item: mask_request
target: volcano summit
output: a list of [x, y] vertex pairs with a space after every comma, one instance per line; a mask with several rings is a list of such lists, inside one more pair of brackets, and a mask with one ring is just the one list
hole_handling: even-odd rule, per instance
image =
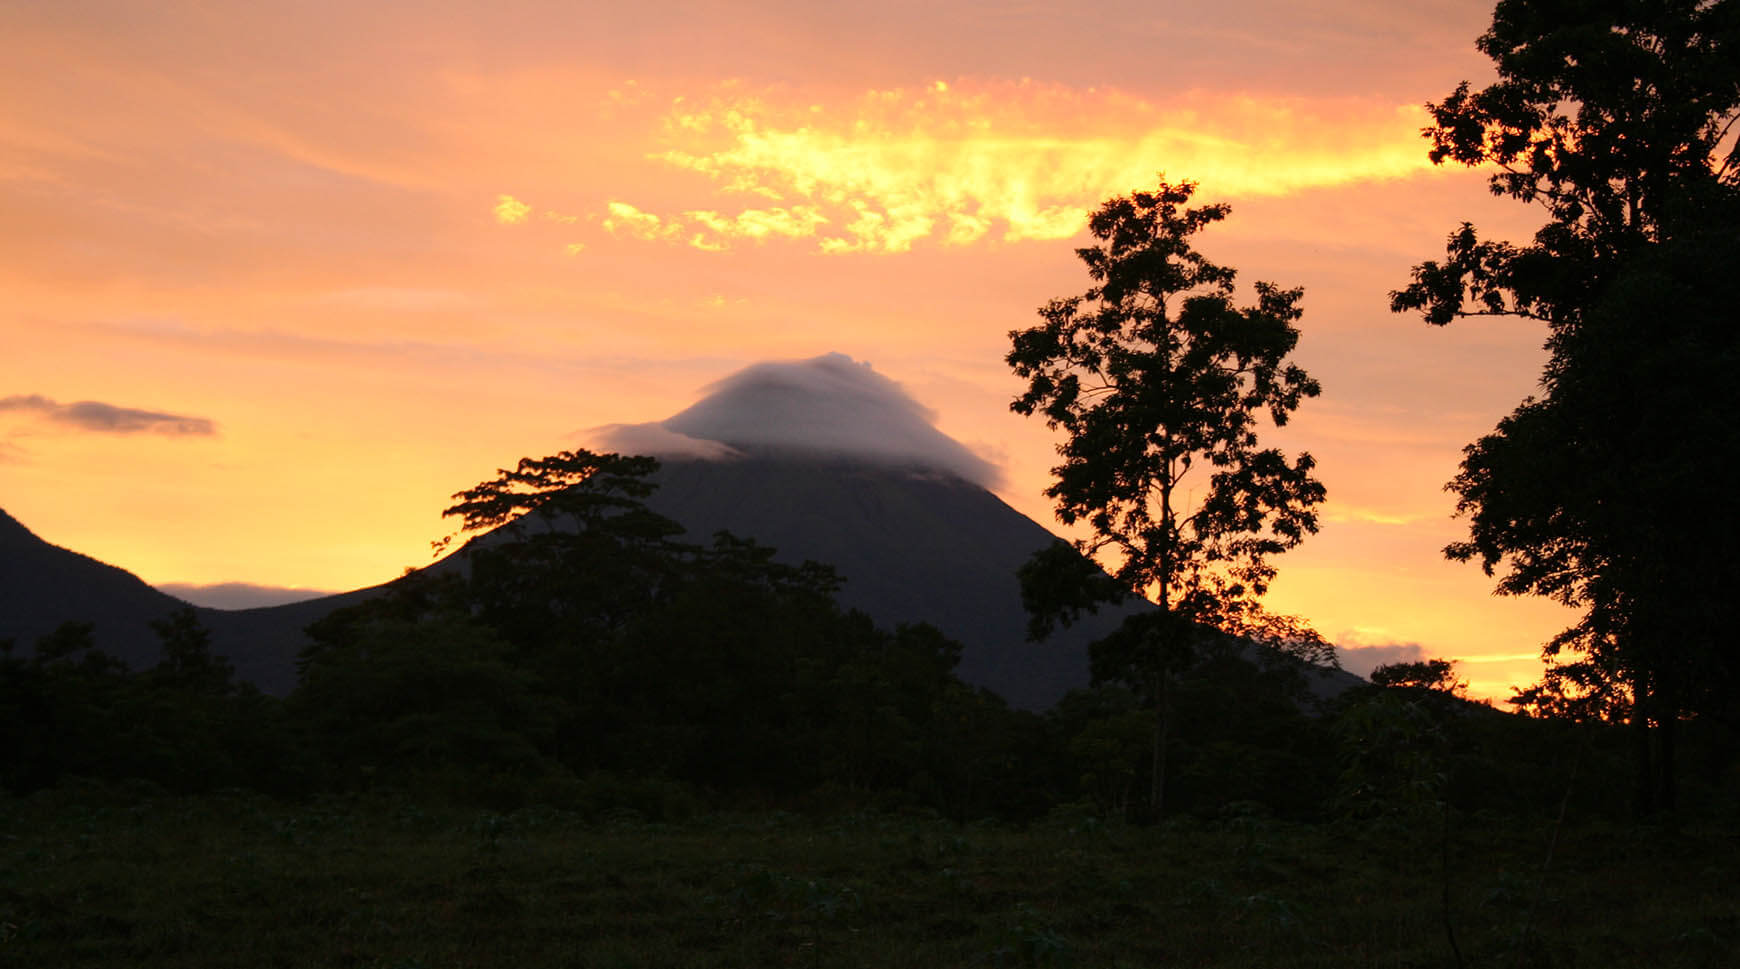
[[[1143, 602], [1107, 608], [1041, 643], [1028, 642], [1016, 571], [1036, 551], [1056, 540], [1048, 530], [1011, 508], [987, 489], [997, 478], [996, 467], [933, 427], [934, 416], [895, 382], [837, 352], [802, 361], [759, 363], [713, 384], [700, 401], [663, 422], [596, 428], [590, 443], [601, 450], [655, 455], [663, 461], [648, 506], [685, 527], [688, 541], [704, 545], [720, 530], [773, 547], [781, 561], [829, 563], [845, 581], [838, 599], [884, 626], [927, 621], [964, 646], [958, 674], [964, 682], [990, 689], [1018, 708], [1043, 709], [1090, 680], [1087, 644], [1108, 633]], [[15, 588], [0, 622], [0, 637], [15, 636], [23, 643], [67, 620], [95, 620], [97, 644], [137, 669], [156, 663], [157, 647], [144, 626], [182, 603], [156, 593], [130, 575], [47, 545], [7, 518], [0, 530]], [[339, 608], [380, 594], [388, 585], [276, 607], [199, 612], [212, 634], [214, 651], [231, 658], [241, 676], [271, 693], [286, 693], [295, 685], [295, 662], [308, 624]], [[52, 595], [27, 589], [29, 578], [51, 575], [67, 579]], [[456, 563], [452, 556], [428, 568], [442, 571]]]
[[708, 386], [703, 399], [664, 421], [647, 424], [611, 425], [592, 431], [598, 449], [628, 454], [649, 454], [662, 458], [725, 460], [748, 453], [840, 459], [940, 473], [989, 488], [998, 482], [997, 468], [933, 427], [935, 416], [895, 382], [841, 353], [831, 353], [801, 361], [758, 363]]

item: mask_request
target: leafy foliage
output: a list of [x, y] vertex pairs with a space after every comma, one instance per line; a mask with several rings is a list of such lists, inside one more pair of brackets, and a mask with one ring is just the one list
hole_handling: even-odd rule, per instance
[[[1029, 386], [1011, 405], [1018, 414], [1041, 414], [1049, 427], [1067, 433], [1048, 494], [1066, 526], [1084, 520], [1093, 532], [1077, 548], [1088, 556], [1111, 552], [1117, 585], [1130, 594], [1151, 594], [1164, 612], [1212, 623], [1234, 602], [1261, 595], [1275, 572], [1267, 558], [1293, 547], [1318, 528], [1314, 508], [1325, 496], [1308, 453], [1290, 461], [1281, 451], [1257, 446], [1258, 415], [1283, 426], [1302, 400], [1320, 393], [1319, 384], [1286, 358], [1297, 344], [1300, 292], [1258, 282], [1256, 305], [1233, 304], [1235, 271], [1210, 262], [1191, 247], [1191, 236], [1229, 213], [1225, 204], [1187, 208], [1195, 185], [1162, 183], [1157, 190], [1108, 200], [1089, 222], [1090, 231], [1101, 244], [1076, 251], [1096, 284], [1079, 297], [1054, 300], [1040, 310], [1041, 325], [1012, 333], [1007, 363]], [[1192, 506], [1185, 501], [1187, 481], [1199, 486], [1202, 498]]]
[[235, 784], [278, 794], [298, 786], [297, 757], [277, 711], [276, 702], [234, 682], [228, 662], [209, 653], [207, 635], [190, 607], [152, 624], [165, 645], [160, 664], [137, 675], [120, 662], [94, 648], [90, 623], [69, 622], [39, 640], [30, 660], [0, 653], [0, 747], [9, 753], [0, 767], [0, 787], [25, 793], [78, 777], [133, 777], [174, 791], [197, 792]]
[[1468, 315], [1523, 315], [1573, 327], [1603, 284], [1639, 247], [1667, 240], [1705, 221], [1704, 205], [1740, 183], [1740, 150], [1730, 137], [1740, 109], [1739, 9], [1731, 0], [1573, 3], [1568, 0], [1503, 0], [1477, 46], [1494, 61], [1500, 80], [1475, 93], [1465, 81], [1442, 102], [1428, 105], [1432, 161], [1497, 167], [1489, 183], [1494, 194], [1543, 205], [1550, 219], [1527, 248], [1481, 240], [1468, 223], [1450, 235], [1445, 262], [1428, 261], [1415, 268], [1413, 284], [1391, 296], [1396, 310], [1420, 310], [1435, 325]]
[[927, 626], [880, 631], [864, 615], [842, 611], [833, 598], [841, 580], [825, 565], [780, 563], [770, 548], [722, 532], [706, 547], [676, 541], [681, 528], [644, 507], [653, 460], [577, 451], [525, 462], [454, 498], [462, 531], [495, 529], [468, 546], [447, 575], [400, 582], [392, 594], [332, 616], [312, 629], [317, 642], [303, 658], [303, 684], [290, 703], [300, 722], [330, 745], [340, 784], [353, 784], [356, 764], [391, 766], [400, 783], [441, 783], [431, 772], [484, 771], [503, 783], [517, 776], [525, 794], [567, 776], [665, 777], [735, 796], [791, 798], [829, 786], [859, 793], [896, 791], [966, 810], [983, 810], [996, 787], [976, 782], [943, 748], [962, 726], [988, 718], [998, 739], [1012, 713], [988, 695], [967, 689], [952, 677], [961, 647]]
[[1552, 665], [1544, 682], [1516, 699], [1537, 711], [1631, 717], [1640, 731], [1660, 730], [1661, 765], [1652, 768], [1649, 743], [1640, 744], [1638, 807], [1672, 806], [1672, 731], [1687, 711], [1731, 716], [1735, 667], [1720, 606], [1739, 577], [1732, 562], [1740, 521], [1731, 508], [1740, 453], [1731, 404], [1720, 393], [1740, 359], [1731, 298], [1722, 287], [1740, 256], [1740, 156], [1731, 141], [1740, 109], [1740, 5], [1729, 0], [1578, 4], [1542, 0], [1504, 0], [1479, 45], [1497, 65], [1500, 81], [1477, 93], [1464, 84], [1430, 111], [1433, 161], [1496, 165], [1493, 192], [1545, 206], [1549, 219], [1528, 247], [1482, 241], [1466, 223], [1451, 235], [1445, 260], [1416, 266], [1413, 284], [1391, 295], [1394, 310], [1417, 310], [1433, 325], [1468, 315], [1516, 314], [1546, 322], [1550, 355], [1539, 398], [1529, 398], [1491, 434], [1467, 448], [1460, 473], [1451, 483], [1471, 536], [1445, 549], [1454, 560], [1478, 560], [1503, 593], [1545, 595], [1582, 610], [1580, 621], [1544, 646]]
[[[1090, 537], [1040, 552], [1019, 574], [1032, 635], [1039, 637], [1101, 604], [1131, 596], [1151, 598], [1158, 611], [1129, 616], [1118, 630], [1091, 646], [1095, 681], [1128, 684], [1156, 709], [1150, 805], [1161, 808], [1174, 679], [1195, 662], [1207, 628], [1237, 633], [1264, 631], [1274, 645], [1332, 659], [1328, 645], [1295, 621], [1268, 616], [1257, 602], [1276, 572], [1269, 560], [1317, 530], [1316, 507], [1326, 496], [1309, 453], [1292, 458], [1257, 443], [1260, 416], [1281, 427], [1304, 399], [1320, 393], [1319, 384], [1287, 358], [1297, 344], [1302, 292], [1259, 281], [1255, 305], [1234, 304], [1234, 270], [1210, 262], [1192, 247], [1191, 236], [1228, 215], [1225, 204], [1188, 208], [1195, 185], [1161, 183], [1156, 190], [1108, 200], [1090, 219], [1089, 230], [1101, 244], [1076, 250], [1095, 284], [1081, 296], [1054, 300], [1040, 310], [1041, 325], [1012, 332], [1007, 364], [1029, 385], [1010, 407], [1067, 434], [1048, 494], [1064, 524], [1087, 523]], [[1109, 576], [1100, 572], [1096, 557], [1108, 558]]]
[[414, 783], [417, 778], [442, 774], [478, 777], [519, 774], [534, 777], [550, 768], [542, 753], [552, 727], [550, 706], [540, 697], [530, 671], [511, 662], [511, 648], [490, 629], [461, 615], [450, 614], [413, 621], [384, 618], [351, 626], [342, 635], [332, 635], [305, 668], [302, 680], [290, 702], [288, 711], [325, 763], [334, 787], [357, 787], [377, 783]]
[[1450, 693], [1459, 693], [1466, 688], [1467, 682], [1457, 680], [1453, 662], [1441, 659], [1430, 659], [1422, 661], [1404, 662], [1381, 665], [1374, 669], [1369, 678], [1373, 684], [1381, 687], [1414, 690], [1429, 690]]
[[487, 540], [467, 547], [465, 595], [484, 622], [522, 645], [607, 635], [635, 613], [648, 608], [687, 552], [672, 542], [683, 528], [646, 508], [642, 500], [655, 488], [646, 478], [658, 467], [654, 458], [592, 453], [582, 450], [520, 461], [514, 469], [500, 469], [496, 478], [453, 495], [457, 502], [442, 514], [460, 519], [460, 531], [434, 543], [444, 549], [457, 535], [501, 528]]

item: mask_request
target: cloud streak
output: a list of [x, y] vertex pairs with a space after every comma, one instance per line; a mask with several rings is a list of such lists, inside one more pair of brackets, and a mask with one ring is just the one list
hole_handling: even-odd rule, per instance
[[181, 583], [161, 583], [154, 586], [160, 591], [198, 606], [226, 610], [235, 610], [282, 605], [321, 597], [334, 594], [323, 590], [275, 586], [240, 582], [226, 582], [213, 584]]
[[992, 488], [999, 483], [1000, 469], [935, 428], [935, 414], [911, 397], [898, 383], [843, 354], [831, 353], [806, 360], [758, 363], [710, 385], [699, 402], [659, 423], [599, 427], [585, 435], [597, 446], [616, 451], [679, 458], [728, 459], [742, 450], [792, 452], [838, 456], [945, 473]]
[[1336, 644], [1337, 655], [1343, 668], [1356, 675], [1369, 678], [1370, 674], [1379, 666], [1405, 662], [1419, 662], [1428, 658], [1425, 649], [1417, 642], [1392, 642], [1377, 644], [1363, 644], [1345, 639]]
[[41, 395], [33, 394], [0, 398], [0, 413], [11, 412], [31, 415], [85, 432], [111, 434], [154, 433], [169, 436], [210, 436], [216, 433], [215, 423], [209, 419], [119, 406], [97, 401], [84, 401], [62, 404]]
[[502, 224], [521, 224], [527, 221], [531, 210], [530, 206], [507, 194], [500, 194], [497, 199], [497, 203], [492, 210], [496, 220]]
[[1161, 103], [1107, 90], [1030, 82], [950, 85], [939, 81], [930, 86], [871, 91], [845, 103], [813, 103], [784, 88], [757, 93], [728, 90], [698, 104], [678, 97], [663, 122], [668, 148], [648, 158], [708, 178], [722, 194], [754, 200], [736, 211], [694, 207], [659, 211], [613, 200], [604, 227], [632, 237], [714, 250], [776, 238], [810, 238], [824, 252], [904, 252], [923, 239], [949, 245], [1067, 238], [1082, 230], [1087, 212], [1105, 198], [1153, 183], [1157, 171], [1200, 179], [1217, 195], [1286, 195], [1304, 189], [1407, 176], [1430, 170], [1416, 134], [1424, 121], [1421, 108], [1360, 99], [1302, 99], [1194, 93]]

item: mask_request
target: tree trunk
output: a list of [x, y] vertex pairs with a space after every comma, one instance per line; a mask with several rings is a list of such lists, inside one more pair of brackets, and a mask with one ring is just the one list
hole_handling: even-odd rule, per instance
[[1656, 779], [1655, 806], [1657, 810], [1671, 818], [1676, 809], [1676, 773], [1675, 760], [1677, 741], [1677, 711], [1672, 709], [1660, 711], [1656, 730], [1659, 741], [1656, 757]]
[[1167, 743], [1171, 718], [1170, 699], [1170, 675], [1164, 671], [1160, 671], [1155, 691], [1156, 701], [1156, 718], [1152, 753], [1150, 805], [1153, 816], [1156, 820], [1163, 817], [1165, 796], [1167, 765]]
[[1655, 796], [1657, 784], [1653, 769], [1651, 752], [1652, 742], [1649, 725], [1651, 705], [1651, 699], [1646, 679], [1641, 673], [1633, 676], [1633, 707], [1631, 723], [1635, 763], [1634, 817], [1639, 820], [1649, 818], [1655, 811]]

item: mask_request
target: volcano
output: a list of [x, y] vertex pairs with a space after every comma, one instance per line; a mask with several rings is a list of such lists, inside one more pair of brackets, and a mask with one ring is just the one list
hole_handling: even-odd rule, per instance
[[[666, 459], [654, 479], [660, 486], [647, 504], [687, 528], [686, 541], [705, 544], [721, 529], [775, 548], [779, 559], [795, 564], [809, 559], [832, 565], [845, 580], [838, 599], [884, 626], [928, 621], [965, 646], [958, 673], [966, 683], [989, 688], [1019, 708], [1041, 709], [1088, 680], [1086, 643], [1120, 622], [1121, 613], [1096, 616], [1044, 643], [1028, 643], [1015, 571], [1032, 553], [1054, 540], [1050, 533], [978, 485], [936, 469], [785, 450], [757, 451], [745, 446], [728, 460]], [[160, 648], [148, 624], [188, 605], [121, 569], [48, 543], [0, 511], [0, 641], [11, 638], [24, 656], [33, 641], [68, 620], [93, 622], [96, 646], [139, 670], [155, 664]], [[335, 610], [379, 594], [392, 584], [273, 607], [233, 610], [195, 607], [201, 621], [212, 633], [214, 651], [229, 658], [241, 678], [270, 693], [285, 694], [295, 685], [295, 659], [306, 642], [304, 627]], [[428, 568], [452, 568], [452, 557]]]
[[831, 353], [806, 360], [757, 363], [708, 387], [700, 401], [659, 423], [602, 427], [594, 434], [601, 450], [653, 454], [663, 461], [649, 506], [686, 527], [689, 542], [704, 543], [719, 529], [773, 547], [790, 564], [810, 560], [832, 565], [845, 580], [838, 599], [885, 626], [927, 621], [964, 645], [958, 676], [967, 683], [988, 688], [1019, 708], [1042, 709], [1090, 679], [1086, 644], [1110, 632], [1134, 606], [1107, 609], [1042, 643], [1029, 642], [1016, 572], [1035, 552], [1058, 540], [1048, 530], [1006, 505], [988, 489], [998, 478], [997, 468], [936, 428], [934, 415], [895, 382], [843, 354]]
[[[699, 402], [663, 422], [595, 428], [596, 449], [657, 455], [662, 462], [648, 506], [684, 526], [690, 543], [707, 544], [719, 530], [775, 548], [779, 560], [794, 564], [809, 560], [831, 565], [845, 581], [838, 598], [885, 627], [926, 621], [964, 646], [957, 674], [968, 684], [988, 688], [1018, 708], [1041, 710], [1090, 680], [1087, 644], [1107, 634], [1144, 601], [1107, 608], [1040, 643], [1028, 642], [1016, 571], [1032, 554], [1057, 540], [1048, 530], [1008, 506], [990, 491], [996, 468], [935, 428], [934, 416], [893, 381], [843, 354], [829, 354], [807, 360], [756, 364], [711, 386]], [[95, 621], [97, 645], [138, 669], [155, 663], [158, 647], [146, 624], [184, 605], [125, 572], [46, 543], [0, 514], [0, 640], [13, 636], [21, 645], [68, 619]], [[306, 626], [336, 609], [381, 594], [391, 584], [268, 608], [198, 611], [218, 653], [229, 657], [241, 677], [274, 694], [292, 690]], [[463, 563], [464, 550], [427, 568], [446, 571]]]
[[[1121, 621], [1122, 612], [1108, 612], [1040, 643], [1028, 643], [1015, 569], [1055, 538], [976, 483], [923, 466], [903, 466], [840, 456], [742, 447], [728, 460], [666, 459], [654, 479], [660, 486], [647, 504], [687, 528], [686, 540], [704, 544], [721, 529], [775, 548], [778, 559], [796, 564], [809, 559], [832, 565], [845, 580], [839, 596], [842, 605], [862, 610], [881, 626], [927, 621], [963, 644], [962, 681], [991, 689], [1019, 708], [1040, 709], [1089, 680], [1086, 644]], [[158, 647], [147, 624], [187, 605], [123, 570], [48, 544], [7, 516], [0, 521], [0, 637], [16, 639], [21, 648], [67, 619], [95, 622], [97, 646], [139, 669], [156, 663]], [[294, 660], [305, 642], [304, 627], [334, 610], [380, 593], [391, 584], [274, 607], [239, 610], [196, 609], [213, 636], [213, 650], [230, 658], [240, 676], [268, 692], [283, 694], [294, 686]], [[450, 568], [451, 557], [430, 569]]]
[[832, 565], [845, 580], [838, 601], [871, 616], [881, 626], [927, 621], [964, 645], [958, 676], [969, 684], [989, 688], [1017, 707], [1040, 710], [1089, 680], [1086, 644], [1121, 623], [1125, 610], [1108, 610], [1041, 643], [1028, 642], [1016, 571], [1031, 555], [1057, 539], [976, 483], [938, 472], [837, 458], [751, 451], [733, 461], [668, 460], [657, 473], [658, 488], [648, 506], [685, 526], [689, 542], [706, 542], [715, 531], [726, 530], [777, 549], [777, 559], [797, 563], [807, 559]]

